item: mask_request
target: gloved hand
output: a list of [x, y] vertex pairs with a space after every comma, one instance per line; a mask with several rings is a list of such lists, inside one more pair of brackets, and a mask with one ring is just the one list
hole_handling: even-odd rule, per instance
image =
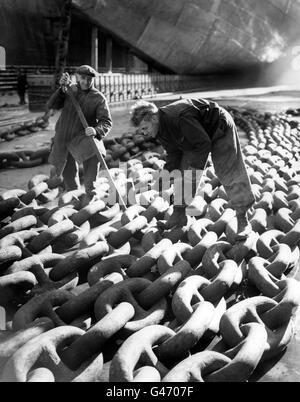
[[67, 73], [63, 73], [61, 78], [60, 79], [59, 84], [64, 92], [66, 92], [68, 86], [71, 85], [72, 82], [69, 74]]
[[96, 128], [91, 127], [87, 127], [85, 130], [85, 135], [88, 136], [96, 136], [97, 134], [96, 130], [94, 129]]

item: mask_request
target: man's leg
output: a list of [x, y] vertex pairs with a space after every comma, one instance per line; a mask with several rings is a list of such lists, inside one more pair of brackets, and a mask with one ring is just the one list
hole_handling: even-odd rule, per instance
[[189, 152], [184, 152], [182, 156], [180, 170], [181, 168], [181, 177], [174, 180], [174, 211], [170, 218], [164, 226], [164, 229], [170, 229], [175, 226], [183, 227], [187, 225], [187, 220], [186, 209], [191, 203], [194, 199], [195, 195], [199, 193], [201, 185], [201, 179], [203, 174], [203, 170], [197, 169], [196, 167], [192, 167], [190, 161], [195, 159], [193, 156], [193, 151]]
[[25, 105], [26, 104], [25, 97], [25, 92], [21, 94], [21, 105]]
[[97, 156], [92, 156], [94, 157], [90, 158], [83, 162], [83, 168], [84, 184], [86, 192], [87, 195], [90, 200], [93, 198], [94, 194], [94, 183], [97, 179], [98, 174], [99, 172], [100, 164], [98, 159]]
[[22, 105], [22, 99], [23, 101], [22, 92], [20, 91], [18, 91], [19, 101], [19, 105]]
[[247, 218], [247, 211], [255, 203], [255, 198], [251, 188], [250, 180], [246, 168], [241, 150], [237, 129], [233, 120], [230, 114], [226, 112], [220, 125], [219, 130], [224, 131], [215, 134], [220, 137], [212, 144], [212, 159], [217, 176], [224, 187], [229, 199], [229, 206], [236, 210], [238, 222], [238, 233], [237, 240], [243, 240], [251, 233], [251, 226]]
[[78, 165], [71, 154], [69, 153], [68, 153], [66, 165], [65, 166], [62, 174], [64, 182], [65, 190], [67, 191], [71, 191], [76, 190], [80, 188], [80, 182], [79, 178]]

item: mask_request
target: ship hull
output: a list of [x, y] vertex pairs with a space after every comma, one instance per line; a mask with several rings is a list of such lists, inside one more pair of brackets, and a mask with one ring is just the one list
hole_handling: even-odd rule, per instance
[[300, 1], [294, 0], [150, 0], [73, 0], [73, 4], [90, 19], [122, 39], [139, 52], [178, 74], [192, 74], [221, 72], [227, 69], [244, 69], [248, 67], [265, 63], [271, 63], [283, 57], [300, 39]]

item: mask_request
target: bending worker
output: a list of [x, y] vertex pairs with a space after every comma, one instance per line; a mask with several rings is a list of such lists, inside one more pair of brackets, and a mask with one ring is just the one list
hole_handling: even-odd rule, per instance
[[[62, 109], [62, 113], [56, 125], [56, 131], [53, 146], [49, 158], [49, 163], [55, 166], [57, 175], [63, 177], [64, 185], [66, 191], [76, 190], [80, 187], [79, 174], [79, 163], [83, 163], [83, 180], [88, 200], [93, 199], [94, 182], [96, 181], [100, 166], [99, 162], [92, 145], [89, 136], [93, 136], [98, 147], [101, 153], [105, 155], [105, 149], [101, 140], [109, 133], [112, 127], [112, 120], [107, 101], [103, 94], [95, 88], [94, 81], [97, 73], [91, 66], [83, 65], [77, 69], [76, 74], [77, 83], [72, 85], [70, 77], [68, 73], [63, 74], [60, 80], [60, 87], [52, 96], [47, 104], [47, 109]], [[73, 91], [75, 97], [81, 108], [90, 127], [84, 129], [74, 106], [66, 91], [69, 86], [69, 91]]]
[[[255, 200], [242, 155], [236, 126], [230, 113], [216, 103], [202, 99], [183, 99], [158, 109], [155, 104], [144, 101], [139, 101], [132, 107], [131, 122], [143, 135], [158, 139], [167, 152], [166, 164], [164, 169], [170, 172], [175, 170], [192, 171], [192, 199], [199, 190], [200, 181], [210, 152], [217, 176], [224, 187], [229, 199], [229, 206], [236, 211], [238, 224], [237, 241], [246, 239], [250, 233], [252, 229], [247, 217], [247, 211], [253, 205]], [[175, 226], [183, 226], [187, 225], [186, 208], [189, 204], [185, 203], [183, 199], [181, 204], [174, 204], [174, 211], [163, 228], [170, 229]], [[179, 191], [174, 184], [174, 192]]]

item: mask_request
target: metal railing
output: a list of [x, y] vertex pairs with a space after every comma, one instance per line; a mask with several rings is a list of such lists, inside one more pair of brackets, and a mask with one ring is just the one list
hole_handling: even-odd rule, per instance
[[[100, 73], [96, 80], [96, 86], [106, 97], [110, 104], [139, 99], [147, 97], [152, 97], [160, 93], [175, 92], [192, 91], [196, 89], [204, 89], [208, 86], [209, 77], [205, 77], [184, 75], [174, 75], [152, 74], [104, 73]], [[29, 85], [28, 93], [29, 99], [29, 106], [32, 111], [44, 110], [47, 101], [53, 91], [53, 85], [54, 67], [36, 66], [20, 66], [16, 67], [10, 66], [4, 71], [0, 71], [0, 92], [12, 91], [16, 90], [17, 78], [17, 68], [25, 68], [27, 72], [27, 76]], [[75, 73], [77, 67], [69, 67], [65, 70], [71, 74]]]
[[[114, 72], [110, 74], [104, 73], [100, 73], [98, 78], [96, 84], [99, 89], [107, 98], [111, 103], [115, 102], [140, 98], [149, 95], [166, 92], [172, 92], [188, 90], [198, 87], [202, 79], [197, 76], [176, 75], [150, 74], [138, 74], [116, 73]], [[54, 74], [54, 67], [40, 66], [7, 66], [6, 70], [0, 72], [0, 91], [12, 91], [16, 90], [17, 84], [17, 68], [25, 68], [28, 75], [50, 75]], [[66, 70], [71, 74], [75, 73], [77, 67], [68, 67]]]
[[109, 102], [111, 103], [142, 98], [146, 96], [152, 96], [159, 93], [172, 92], [177, 92], [195, 89], [198, 88], [201, 82], [201, 78], [196, 76], [163, 75], [161, 74], [101, 74], [97, 83], [97, 86], [101, 92], [105, 95]]
[[28, 75], [29, 74], [35, 74], [38, 72], [41, 74], [53, 74], [54, 72], [54, 67], [40, 66], [29, 66], [23, 65], [25, 66], [6, 66], [6, 70], [0, 70], [0, 92], [4, 92], [15, 91], [17, 87], [17, 81], [18, 69], [25, 69]]

